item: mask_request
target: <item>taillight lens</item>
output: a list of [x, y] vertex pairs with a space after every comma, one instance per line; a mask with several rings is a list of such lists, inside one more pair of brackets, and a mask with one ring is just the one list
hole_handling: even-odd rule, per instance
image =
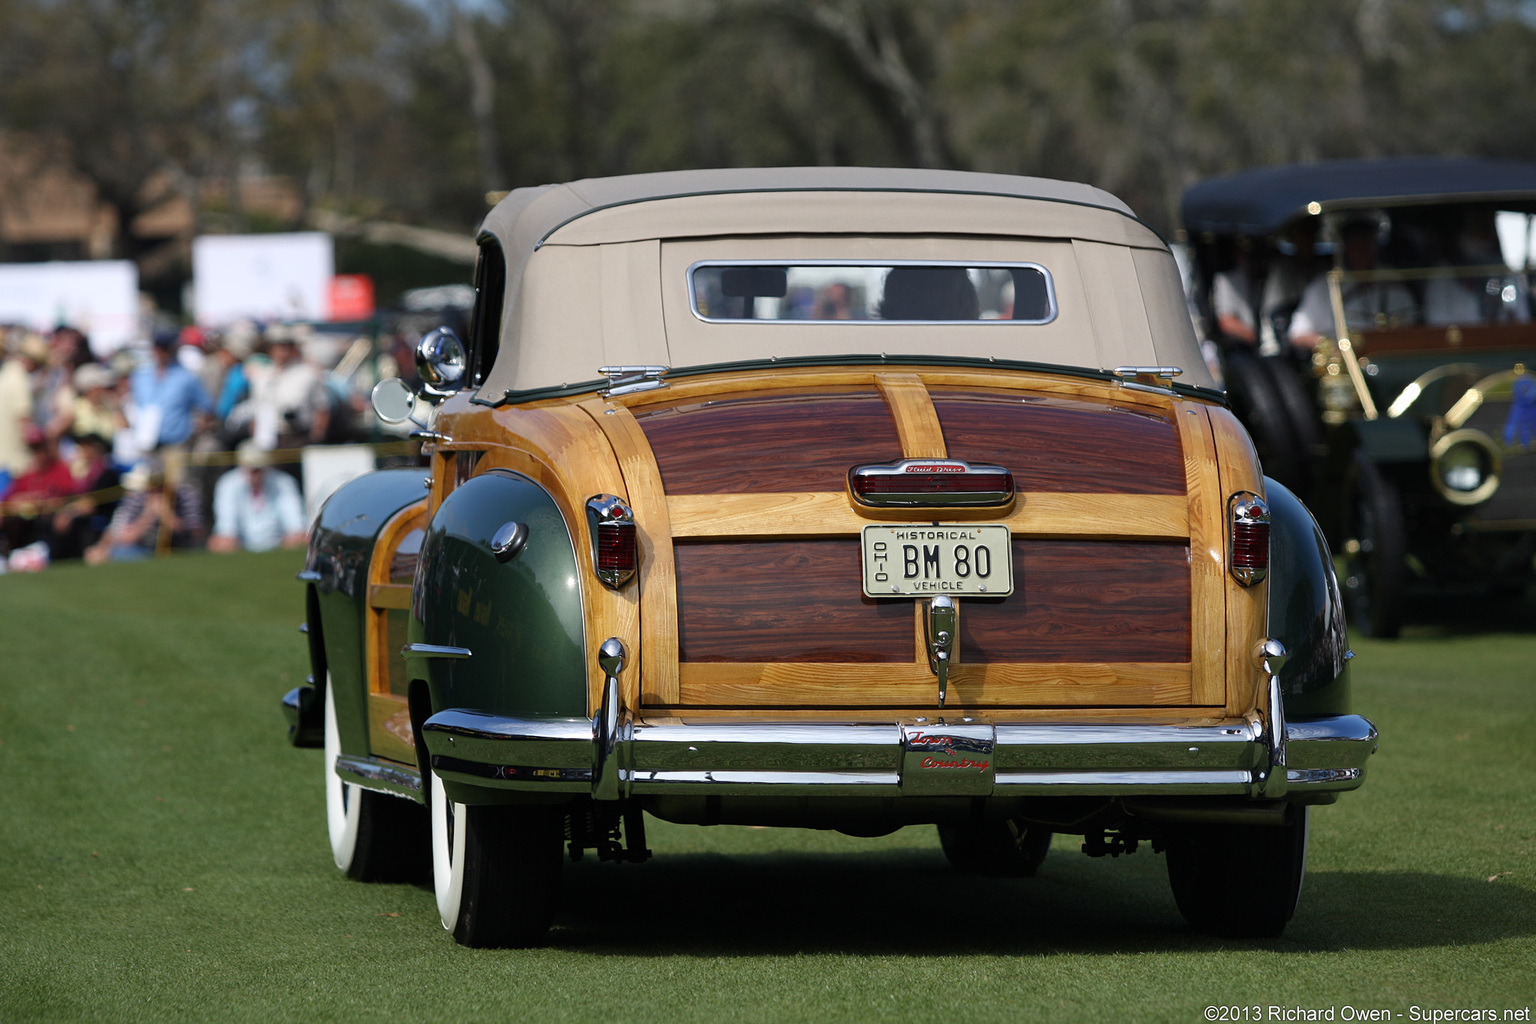
[[588, 500], [586, 506], [592, 540], [594, 570], [600, 581], [611, 587], [618, 587], [629, 581], [635, 574], [638, 560], [635, 522], [631, 509], [620, 499], [611, 495], [600, 495]]
[[1271, 523], [1270, 510], [1262, 498], [1251, 492], [1243, 491], [1233, 494], [1229, 500], [1229, 530], [1228, 561], [1229, 571], [1240, 584], [1250, 587], [1266, 578], [1269, 564]]

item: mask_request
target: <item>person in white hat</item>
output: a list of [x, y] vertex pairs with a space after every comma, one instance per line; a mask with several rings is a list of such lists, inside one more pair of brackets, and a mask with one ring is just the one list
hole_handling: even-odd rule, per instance
[[250, 439], [238, 446], [237, 467], [224, 474], [215, 485], [213, 498], [214, 526], [208, 544], [209, 551], [228, 552], [239, 550], [262, 551], [303, 546], [307, 540], [303, 503], [296, 483], [290, 474], [271, 470], [271, 455]]

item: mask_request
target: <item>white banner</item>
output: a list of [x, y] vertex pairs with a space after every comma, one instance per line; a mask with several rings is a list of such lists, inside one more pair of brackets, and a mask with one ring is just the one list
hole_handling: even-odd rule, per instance
[[193, 240], [193, 313], [197, 324], [217, 328], [243, 318], [262, 320], [325, 320], [328, 316], [327, 290], [334, 271], [334, 249], [332, 237], [322, 231], [255, 235], [201, 235]]
[[138, 332], [138, 280], [136, 266], [130, 261], [63, 261], [42, 263], [0, 264], [0, 323], [20, 324], [45, 333], [61, 325], [75, 328], [87, 335], [92, 352], [101, 360], [133, 340]]

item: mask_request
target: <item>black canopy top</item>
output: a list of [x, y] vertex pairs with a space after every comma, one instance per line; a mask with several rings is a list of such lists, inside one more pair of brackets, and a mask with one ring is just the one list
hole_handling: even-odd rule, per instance
[[1199, 182], [1183, 194], [1181, 214], [1185, 229], [1192, 235], [1207, 233], [1222, 235], [1266, 235], [1276, 233], [1293, 218], [1311, 212], [1427, 201], [1445, 202], [1507, 198], [1536, 198], [1536, 164], [1516, 161], [1463, 158], [1415, 157], [1383, 159], [1332, 161], [1256, 168]]

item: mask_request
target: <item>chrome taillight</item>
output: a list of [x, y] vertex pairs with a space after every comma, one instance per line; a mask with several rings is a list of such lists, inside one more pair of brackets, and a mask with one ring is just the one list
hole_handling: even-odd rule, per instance
[[1252, 492], [1241, 491], [1230, 496], [1228, 504], [1228, 568], [1233, 577], [1245, 587], [1258, 583], [1266, 578], [1269, 565], [1271, 516], [1269, 508], [1264, 500]]
[[893, 463], [855, 466], [849, 472], [849, 488], [854, 499], [861, 504], [876, 507], [994, 507], [1008, 504], [1014, 497], [1014, 482], [1011, 472], [1002, 467], [989, 465], [972, 465], [963, 461], [947, 459], [905, 459]]
[[637, 566], [636, 524], [631, 509], [619, 498], [612, 495], [599, 495], [587, 500], [586, 508], [592, 541], [592, 555], [595, 573], [601, 582], [611, 587], [620, 587], [634, 576]]

